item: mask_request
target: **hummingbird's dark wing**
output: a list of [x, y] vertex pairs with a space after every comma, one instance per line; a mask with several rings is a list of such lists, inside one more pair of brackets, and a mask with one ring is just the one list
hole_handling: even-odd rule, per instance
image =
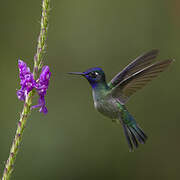
[[125, 79], [127, 78], [138, 71], [148, 66], [154, 62], [156, 57], [157, 56], [159, 51], [155, 49], [153, 50], [152, 50], [138, 57], [127, 66], [120, 72], [110, 81], [108, 85], [109, 85], [110, 88], [113, 88], [114, 87]]
[[111, 92], [113, 97], [119, 99], [119, 100], [121, 103], [125, 103], [131, 95], [135, 93], [138, 90], [142, 88], [150, 81], [159, 75], [159, 73], [163, 71], [171, 64], [173, 60], [169, 59], [169, 60], [160, 61], [153, 64], [135, 73], [129, 77], [125, 79], [118, 84], [113, 88]]

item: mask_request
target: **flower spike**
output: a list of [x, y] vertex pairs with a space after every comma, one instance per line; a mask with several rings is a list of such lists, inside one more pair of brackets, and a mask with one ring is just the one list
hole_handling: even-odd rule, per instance
[[51, 73], [48, 66], [44, 66], [38, 79], [35, 81], [29, 67], [27, 67], [26, 63], [21, 60], [18, 60], [18, 64], [20, 81], [21, 88], [17, 92], [17, 96], [19, 100], [25, 101], [25, 99], [29, 92], [33, 90], [35, 88], [39, 96], [38, 104], [31, 107], [32, 109], [36, 108], [40, 108], [39, 111], [39, 112], [43, 112], [45, 115], [48, 111], [45, 105], [45, 97], [49, 84]]
[[41, 73], [38, 80], [37, 81], [36, 85], [35, 86], [36, 89], [39, 95], [39, 101], [38, 105], [33, 106], [32, 108], [40, 107], [40, 108], [39, 112], [43, 112], [45, 115], [48, 111], [45, 105], [45, 96], [48, 88], [50, 77], [51, 77], [51, 73], [48, 66], [44, 66], [42, 69]]
[[30, 69], [31, 68], [27, 67], [26, 63], [21, 60], [18, 60], [18, 64], [19, 72], [20, 81], [21, 89], [17, 91], [17, 95], [19, 100], [25, 101], [26, 94], [28, 94], [33, 89], [35, 85], [35, 81], [33, 77], [33, 75], [30, 71]]

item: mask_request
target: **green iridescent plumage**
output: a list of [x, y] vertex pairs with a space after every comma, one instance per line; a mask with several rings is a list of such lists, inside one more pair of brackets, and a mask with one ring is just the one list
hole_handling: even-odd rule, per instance
[[147, 139], [146, 135], [136, 122], [132, 115], [128, 111], [125, 106], [125, 104], [131, 96], [138, 90], [142, 88], [150, 81], [159, 75], [159, 73], [163, 71], [174, 61], [170, 59], [162, 61], [155, 62], [155, 58], [158, 54], [158, 50], [153, 50], [140, 56], [133, 61], [119, 73], [108, 83], [106, 83], [105, 73], [102, 69], [97, 67], [89, 69], [86, 71], [81, 73], [77, 72], [73, 72], [69, 74], [75, 74], [84, 76], [89, 82], [92, 88], [94, 104], [95, 108], [101, 113], [106, 116], [110, 118], [113, 122], [121, 124], [123, 127], [125, 136], [127, 140], [130, 150], [133, 150], [133, 146], [137, 148], [139, 143], [144, 144]]

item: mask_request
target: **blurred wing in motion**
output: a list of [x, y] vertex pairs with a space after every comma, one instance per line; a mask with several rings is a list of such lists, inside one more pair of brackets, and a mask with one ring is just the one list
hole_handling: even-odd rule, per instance
[[118, 84], [112, 89], [112, 95], [113, 97], [118, 99], [120, 102], [124, 104], [132, 94], [133, 94], [138, 90], [144, 87], [146, 84], [159, 75], [159, 73], [164, 71], [164, 70], [174, 61], [170, 59], [168, 60], [160, 61], [153, 64], [133, 74], [127, 78], [122, 81]]
[[146, 67], [150, 65], [154, 62], [156, 57], [157, 57], [159, 51], [155, 49], [153, 50], [152, 50], [138, 57], [127, 66], [120, 72], [110, 81], [108, 85], [109, 85], [110, 88], [113, 88], [114, 87], [125, 79], [126, 79], [133, 74]]

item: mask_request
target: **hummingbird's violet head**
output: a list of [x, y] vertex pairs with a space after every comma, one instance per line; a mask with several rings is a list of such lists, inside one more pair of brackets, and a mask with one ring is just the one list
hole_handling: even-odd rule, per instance
[[105, 78], [105, 74], [103, 70], [101, 68], [97, 67], [93, 68], [91, 68], [81, 73], [82, 72], [71, 72], [68, 74], [73, 74], [80, 75], [84, 76], [89, 82], [93, 88], [97, 86], [97, 84], [103, 82], [101, 83], [105, 83], [106, 82]]

